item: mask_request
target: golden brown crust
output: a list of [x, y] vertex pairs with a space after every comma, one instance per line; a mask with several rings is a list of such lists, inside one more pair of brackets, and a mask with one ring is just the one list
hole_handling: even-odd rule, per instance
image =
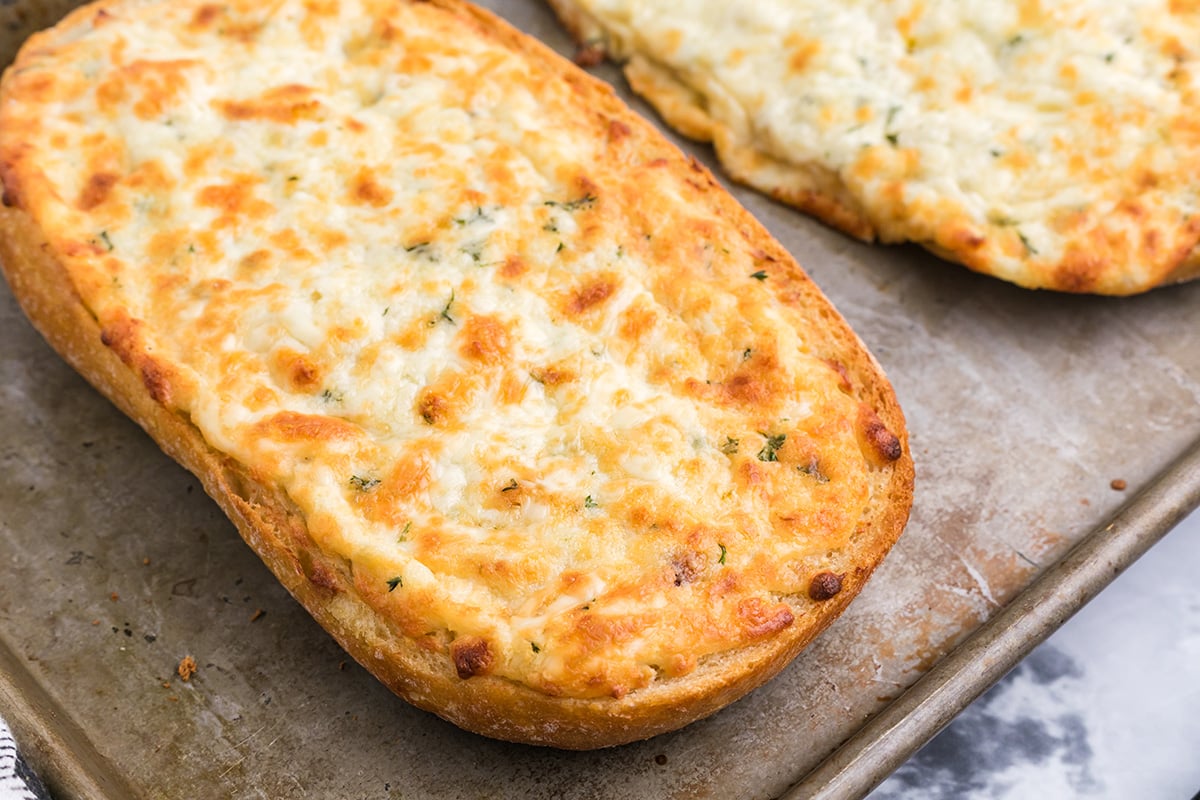
[[[679, 727], [728, 704], [773, 676], [840, 613], [861, 587], [904, 527], [911, 501], [912, 468], [903, 418], [890, 385], [858, 339], [784, 250], [696, 164], [676, 156], [667, 168], [688, 174], [696, 189], [730, 226], [761, 248], [763, 260], [773, 265], [771, 287], [781, 305], [821, 331], [822, 352], [838, 364], [848, 390], [873, 413], [861, 430], [866, 454], [883, 452], [888, 465], [870, 473], [877, 484], [873, 504], [847, 547], [811, 571], [844, 575], [839, 591], [818, 602], [803, 594], [780, 598], [790, 611], [748, 605], [743, 611], [748, 625], [764, 633], [758, 644], [702, 658], [694, 671], [619, 696], [577, 699], [557, 697], [489, 673], [492, 655], [485, 641], [463, 637], [450, 644], [451, 658], [443, 658], [444, 642], [426, 642], [403, 632], [401, 622], [375, 611], [366, 598], [378, 588], [362, 586], [343, 559], [329, 556], [315, 543], [297, 506], [280, 488], [208, 445], [197, 427], [169, 404], [174, 377], [139, 347], [135, 321], [99, 320], [84, 306], [68, 272], [53, 255], [36, 221], [21, 209], [22, 188], [10, 163], [5, 162], [5, 195], [12, 207], [0, 210], [0, 264], [23, 309], [53, 347], [107, 397], [145, 428], [167, 453], [197, 475], [246, 540], [291, 593], [363, 665], [404, 698], [465, 728], [499, 738], [567, 748], [593, 748], [636, 740]], [[482, 11], [455, 0], [433, 0], [468, 25], [479, 25], [508, 47], [564, 77], [614, 136], [653, 140], [658, 135], [620, 103], [607, 86], [576, 71], [544, 47]], [[479, 317], [469, 327], [461, 345], [467, 356], [486, 363], [505, 348], [504, 336]], [[602, 282], [585, 284], [563, 295], [564, 312], [584, 314], [608, 298], [612, 289]], [[330, 420], [276, 415], [266, 421], [281, 435], [309, 436], [308, 425], [329, 425]], [[444, 410], [431, 399], [425, 411], [434, 425]], [[302, 383], [310, 378], [307, 366], [285, 366]], [[543, 377], [565, 380], [566, 370], [547, 365]], [[104, 202], [99, 188], [85, 200]]]

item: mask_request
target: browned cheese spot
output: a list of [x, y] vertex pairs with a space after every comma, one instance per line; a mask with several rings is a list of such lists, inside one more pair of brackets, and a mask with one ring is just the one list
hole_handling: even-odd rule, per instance
[[275, 209], [269, 203], [254, 196], [253, 178], [247, 177], [240, 177], [227, 184], [214, 184], [206, 186], [198, 192], [196, 198], [198, 205], [223, 212], [223, 216], [229, 219], [235, 219], [244, 215], [258, 220], [274, 213]]
[[461, 342], [459, 352], [464, 358], [487, 365], [494, 365], [502, 363], [507, 359], [511, 348], [509, 330], [507, 325], [497, 317], [489, 315], [470, 316], [466, 321], [460, 334]]
[[551, 366], [533, 368], [530, 373], [531, 377], [536, 381], [548, 387], [554, 387], [574, 381], [578, 377], [575, 372], [565, 367], [560, 366], [550, 365]]
[[98, 172], [91, 176], [81, 192], [77, 204], [80, 210], [89, 211], [106, 201], [112, 187], [118, 180], [118, 176], [114, 174], [105, 172]]
[[823, 361], [841, 377], [837, 387], [844, 393], [851, 393], [853, 388], [848, 371], [844, 365], [837, 361], [832, 359], [826, 359]]
[[749, 597], [738, 602], [737, 611], [743, 629], [748, 636], [756, 638], [776, 633], [790, 626], [794, 620], [794, 616], [789, 608], [783, 604], [771, 604], [758, 597]]
[[250, 272], [255, 272], [270, 265], [274, 259], [274, 255], [270, 250], [264, 249], [258, 249], [243, 257], [239, 262], [239, 266]]
[[[368, 492], [355, 492], [352, 499], [365, 518], [373, 522], [388, 524], [402, 530], [412, 519], [405, 505], [429, 488], [431, 481], [430, 472], [432, 455], [427, 447], [415, 446], [399, 457], [392, 469], [379, 486]], [[437, 534], [430, 532], [429, 541], [436, 550]]]
[[633, 130], [624, 122], [618, 119], [613, 119], [609, 121], [608, 130], [608, 137], [611, 142], [617, 142], [631, 135]]
[[380, 208], [389, 204], [393, 198], [394, 194], [392, 190], [376, 182], [370, 170], [364, 167], [357, 172], [350, 185], [349, 199], [352, 203]]
[[465, 680], [475, 676], [486, 674], [492, 666], [494, 661], [494, 656], [487, 641], [481, 638], [473, 636], [465, 636], [457, 639], [450, 645], [451, 655], [458, 677]]
[[19, 206], [18, 194], [16, 188], [16, 179], [15, 172], [6, 164], [0, 164], [0, 182], [3, 188], [2, 198], [2, 202], [5, 207], [14, 208]]
[[123, 316], [103, 326], [101, 333], [101, 342], [115, 353], [126, 366], [137, 372], [149, 394], [156, 402], [166, 405], [171, 398], [170, 374], [169, 369], [142, 351], [138, 330], [142, 322]]
[[610, 276], [602, 276], [586, 283], [571, 294], [567, 304], [567, 312], [572, 315], [578, 315], [602, 303], [610, 297], [616, 290], [616, 284]]
[[256, 431], [268, 437], [284, 441], [300, 442], [338, 440], [352, 438], [358, 435], [359, 429], [351, 423], [334, 417], [303, 414], [284, 410], [275, 414], [269, 418], [259, 422], [254, 426]]
[[804, 39], [794, 34], [784, 41], [792, 50], [788, 63], [791, 70], [795, 72], [804, 72], [812, 60], [821, 50], [821, 41], [816, 39]]
[[499, 271], [501, 276], [511, 280], [519, 278], [528, 271], [528, 265], [520, 256], [510, 255], [506, 259]]
[[272, 367], [280, 383], [291, 390], [309, 393], [313, 393], [322, 385], [323, 379], [322, 373], [318, 365], [308, 356], [283, 347], [272, 357]]
[[845, 572], [839, 575], [825, 570], [813, 576], [809, 584], [808, 594], [811, 599], [818, 602], [830, 599], [837, 595], [841, 590]]
[[169, 380], [169, 371], [156, 360], [148, 356], [143, 358], [140, 367], [140, 372], [143, 384], [153, 400], [162, 405], [168, 404], [171, 396], [171, 388]]
[[949, 250], [957, 252], [976, 250], [988, 242], [986, 236], [971, 228], [961, 227], [948, 232], [945, 243]]
[[705, 567], [705, 560], [702, 555], [694, 552], [685, 552], [676, 555], [671, 562], [674, 586], [681, 586], [685, 584], [694, 582], [702, 573]]
[[451, 410], [449, 402], [441, 395], [429, 389], [425, 389], [418, 396], [416, 407], [417, 413], [427, 424], [434, 425], [448, 420]]
[[636, 343], [653, 332], [657, 324], [658, 315], [655, 309], [646, 304], [636, 303], [625, 310], [621, 315], [620, 334], [625, 341]]
[[101, 342], [118, 356], [122, 362], [131, 367], [134, 366], [138, 343], [138, 329], [141, 322], [122, 316], [102, 328], [101, 335]]
[[858, 427], [861, 448], [869, 461], [877, 466], [882, 466], [895, 461], [900, 458], [903, 452], [900, 440], [886, 426], [871, 407], [861, 403], [859, 412]]
[[339, 591], [339, 582], [336, 573], [321, 563], [317, 562], [312, 565], [307, 575], [309, 581], [314, 585], [321, 588], [335, 593]]
[[231, 101], [218, 101], [216, 104], [221, 113], [229, 119], [236, 121], [268, 121], [289, 125], [301, 120], [317, 118], [321, 110], [321, 102], [310, 97], [314, 90], [302, 85], [290, 84], [267, 90], [259, 98]]
[[209, 26], [222, 14], [223, 8], [220, 4], [206, 4], [197, 9], [191, 21], [191, 27], [195, 29], [202, 29]]
[[[1087, 293], [1099, 282], [1100, 277], [1108, 269], [1110, 262], [1105, 249], [1095, 252], [1089, 252], [1083, 249], [1076, 243], [1070, 243], [1055, 272], [1055, 280], [1057, 287], [1066, 292]], [[1104, 243], [1096, 243], [1097, 248], [1105, 248]]]
[[709, 396], [723, 404], [752, 408], [762, 412], [779, 404], [786, 392], [786, 386], [779, 363], [773, 355], [756, 350], [749, 360], [740, 360], [736, 371], [723, 382], [710, 384], [693, 379], [688, 380], [688, 389], [702, 396]]

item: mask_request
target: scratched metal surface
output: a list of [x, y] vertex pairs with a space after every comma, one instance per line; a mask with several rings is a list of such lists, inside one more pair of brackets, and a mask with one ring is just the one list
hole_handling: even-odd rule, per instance
[[[33, 758], [65, 796], [296, 798], [343, 797], [772, 798], [784, 792], [1073, 545], [1085, 539], [1131, 495], [1200, 438], [1200, 350], [1189, 338], [1200, 285], [1182, 286], [1123, 301], [1029, 293], [949, 265], [912, 248], [868, 248], [747, 190], [732, 189], [796, 256], [851, 322], [890, 374], [908, 416], [919, 480], [912, 520], [900, 543], [849, 612], [774, 681], [725, 711], [672, 735], [597, 753], [568, 753], [504, 744], [465, 733], [396, 699], [347, 657], [277, 584], [193, 480], [58, 359], [24, 321], [5, 286], [0, 288], [0, 653], [0, 709], [36, 747]], [[6, 61], [27, 32], [52, 23], [72, 2], [0, 0], [0, 59]], [[566, 54], [572, 46], [540, 1], [490, 2], [513, 23]], [[193, 655], [200, 669], [186, 684], [174, 672], [185, 655]], [[615, 69], [594, 70], [628, 94]], [[680, 144], [711, 165], [707, 148]], [[1126, 494], [1109, 488], [1115, 477], [1128, 481]]]

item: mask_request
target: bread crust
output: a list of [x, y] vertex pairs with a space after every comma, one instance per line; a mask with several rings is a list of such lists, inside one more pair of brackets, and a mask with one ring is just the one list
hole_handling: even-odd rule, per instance
[[[1032, 249], [1027, 241], [989, 219], [981, 222], [948, 201], [927, 208], [918, 203], [899, 216], [891, 199], [905, 194], [908, 176], [887, 183], [879, 200], [863, 201], [861, 189], [848, 184], [847, 172], [862, 183], [864, 172], [886, 169], [867, 160], [838, 172], [821, 161], [783, 155], [765, 143], [766, 133], [749, 131], [745, 109], [727, 114], [730, 101], [707, 90], [721, 83], [714, 75], [694, 74], [665, 64], [644, 48], [626, 40], [587, 11], [581, 0], [546, 0], [575, 39], [589, 44], [590, 52], [608, 55], [621, 64], [632, 89], [648, 100], [670, 126], [691, 139], [712, 144], [722, 166], [733, 177], [862, 241], [892, 243], [911, 241], [945, 259], [1028, 288], [1123, 296], [1194, 279], [1200, 274], [1200, 222], [1186, 210], [1187, 199], [1180, 200], [1182, 211], [1133, 194], [1113, 198], [1108, 213], [1090, 213], [1074, 222], [1060, 254], [1050, 257]], [[1174, 166], [1175, 174], [1191, 174], [1195, 156], [1185, 153]], [[1012, 241], [1018, 238], [1029, 252], [1014, 258]], [[1161, 121], [1182, 127], [1190, 125], [1187, 113], [1181, 119]], [[1046, 218], [1035, 222], [1054, 228], [1062, 223]], [[1158, 178], [1145, 178], [1147, 185], [1157, 189]], [[1096, 137], [1113, 136], [1113, 132], [1095, 132]]]
[[[818, 602], [804, 596], [780, 598], [804, 613], [804, 622], [739, 650], [703, 657], [693, 673], [658, 681], [619, 697], [583, 698], [554, 697], [505, 678], [483, 674], [463, 680], [452, 661], [403, 633], [396, 622], [365, 601], [345, 560], [327, 555], [311, 536], [302, 513], [279, 486], [262, 480], [244, 465], [210, 446], [194, 423], [167, 403], [134, 354], [118, 352], [95, 315], [85, 306], [68, 270], [55, 256], [36, 220], [23, 207], [22, 182], [11, 168], [5, 172], [5, 207], [0, 210], [0, 265], [24, 312], [55, 350], [105, 396], [144, 428], [166, 453], [196, 475], [248, 543], [295, 598], [360, 663], [403, 698], [466, 729], [501, 739], [571, 749], [588, 749], [635, 741], [677, 728], [721, 708], [771, 678], [840, 613], [859, 590], [903, 529], [912, 497], [912, 468], [903, 416], [882, 371], [843, 320], [777, 242], [698, 165], [686, 166], [706, 185], [705, 194], [731, 225], [748, 230], [765, 253], [790, 269], [789, 303], [820, 324], [854, 394], [875, 412], [900, 449], [899, 455], [886, 453], [872, 474], [876, 500], [848, 547], [833, 559], [831, 571], [844, 574], [839, 593]], [[455, 0], [432, 1], [469, 24], [482, 26], [511, 49], [561, 75], [593, 107], [650, 137], [657, 134], [616, 99], [608, 86], [577, 71], [551, 51], [486, 12]], [[95, 6], [75, 14], [95, 13]]]

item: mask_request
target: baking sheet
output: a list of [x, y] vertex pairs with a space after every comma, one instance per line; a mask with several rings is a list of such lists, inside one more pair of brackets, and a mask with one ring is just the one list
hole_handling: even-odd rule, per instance
[[[734, 187], [733, 192], [788, 247], [851, 322], [890, 374], [907, 415], [918, 474], [915, 504], [907, 533], [847, 614], [774, 681], [712, 718], [651, 741], [594, 753], [570, 753], [506, 744], [467, 734], [398, 700], [352, 662], [276, 583], [193, 479], [59, 360], [23, 320], [6, 288], [0, 288], [0, 683], [0, 709], [34, 748], [31, 758], [65, 797], [356, 797], [769, 798], [815, 792], [851, 775], [846, 794], [866, 790], [861, 759], [825, 768], [818, 785], [798, 783], [855, 733], [902, 754], [916, 748], [930, 731], [867, 724], [931, 668], [966, 680], [979, 662], [946, 655], [1046, 573], [1051, 596], [1067, 583], [1047, 570], [1073, 547], [1099, 543], [1109, 519], [1136, 493], [1200, 484], [1194, 470], [1159, 475], [1200, 440], [1200, 350], [1189, 337], [1200, 285], [1182, 286], [1122, 300], [1026, 292], [939, 261], [917, 249], [862, 246], [750, 191]], [[53, 22], [72, 2], [0, 3], [0, 60], [30, 30]], [[484, 3], [566, 55], [573, 46], [540, 1]], [[1135, 503], [1132, 519], [1156, 535], [1166, 526]], [[200, 668], [186, 684], [174, 672], [187, 654]], [[615, 68], [593, 69], [629, 95]], [[675, 139], [711, 166], [708, 149]], [[1019, 631], [1009, 654], [1035, 637]], [[1129, 484], [1125, 493], [1110, 488], [1117, 477]]]

